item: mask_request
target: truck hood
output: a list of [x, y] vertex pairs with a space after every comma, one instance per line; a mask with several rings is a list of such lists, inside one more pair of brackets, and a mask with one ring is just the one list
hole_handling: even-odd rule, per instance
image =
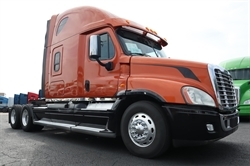
[[250, 80], [234, 80], [233, 83], [234, 81], [234, 86], [237, 87], [247, 87], [247, 85], [250, 89]]
[[183, 83], [187, 85], [191, 85], [197, 87], [201, 89], [207, 90], [211, 92], [212, 85], [210, 79], [208, 71], [208, 65], [207, 63], [203, 63], [190, 61], [171, 59], [165, 58], [157, 58], [147, 57], [133, 56], [131, 59], [131, 77], [135, 76], [136, 77], [140, 77], [149, 78], [149, 77], [162, 79], [174, 81]]

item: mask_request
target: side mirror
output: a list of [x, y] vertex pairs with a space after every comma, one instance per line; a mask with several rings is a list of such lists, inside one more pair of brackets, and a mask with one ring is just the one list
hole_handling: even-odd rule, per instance
[[99, 60], [101, 53], [100, 49], [101, 47], [100, 36], [98, 35], [91, 35], [90, 38], [90, 44], [89, 55], [91, 59], [95, 59], [98, 63], [100, 65], [106, 68], [106, 70], [110, 71], [113, 70], [113, 62], [104, 63], [100, 61], [100, 58]]
[[90, 38], [90, 46], [89, 53], [90, 57], [92, 56], [96, 56], [96, 58], [92, 57], [94, 59], [96, 59], [98, 55], [98, 58], [100, 58], [100, 36], [98, 35], [91, 35]]

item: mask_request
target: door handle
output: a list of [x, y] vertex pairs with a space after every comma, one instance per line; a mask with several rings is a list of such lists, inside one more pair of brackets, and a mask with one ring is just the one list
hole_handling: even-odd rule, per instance
[[90, 88], [90, 81], [89, 80], [85, 80], [85, 90], [89, 92]]

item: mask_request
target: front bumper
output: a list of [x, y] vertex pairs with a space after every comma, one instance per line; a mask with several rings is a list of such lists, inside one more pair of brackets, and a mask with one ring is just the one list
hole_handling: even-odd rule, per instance
[[209, 107], [199, 106], [179, 105], [175, 105], [169, 106], [162, 106], [164, 108], [170, 123], [172, 139], [173, 139], [174, 146], [192, 145], [197, 144], [202, 144], [218, 140], [231, 134], [238, 129], [239, 119], [239, 115], [237, 110], [230, 114], [223, 114], [219, 113], [217, 109]]

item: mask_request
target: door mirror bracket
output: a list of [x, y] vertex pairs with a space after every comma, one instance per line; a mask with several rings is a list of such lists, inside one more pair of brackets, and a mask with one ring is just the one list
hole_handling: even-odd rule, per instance
[[98, 55], [91, 55], [90, 58], [95, 59], [98, 63], [100, 65], [104, 67], [105, 67], [106, 70], [109, 71], [113, 70], [113, 62], [109, 62], [105, 63], [101, 62], [99, 58], [101, 57]]

